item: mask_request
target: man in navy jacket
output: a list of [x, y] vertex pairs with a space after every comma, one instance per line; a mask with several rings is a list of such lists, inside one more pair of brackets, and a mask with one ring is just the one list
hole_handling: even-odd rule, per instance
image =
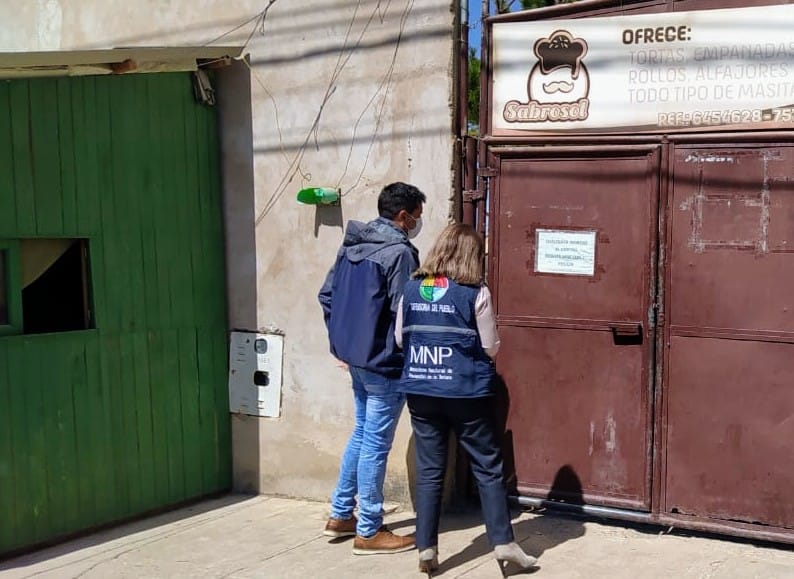
[[[354, 221], [349, 222], [343, 244], [318, 296], [328, 330], [331, 354], [348, 365], [351, 376], [355, 405], [355, 425], [341, 462], [339, 480], [332, 496], [331, 513], [323, 534], [333, 537], [354, 536], [353, 553], [358, 554], [391, 553], [412, 549], [415, 543], [413, 537], [396, 536], [383, 525], [383, 486], [387, 461], [397, 422], [405, 401], [404, 395], [395, 391], [403, 366], [402, 352], [395, 345], [394, 332], [395, 317], [404, 286], [419, 263], [417, 250], [409, 241], [419, 233], [425, 195], [414, 186], [399, 181], [383, 187], [378, 199], [378, 218], [366, 224]], [[359, 519], [354, 518], [357, 494]]]

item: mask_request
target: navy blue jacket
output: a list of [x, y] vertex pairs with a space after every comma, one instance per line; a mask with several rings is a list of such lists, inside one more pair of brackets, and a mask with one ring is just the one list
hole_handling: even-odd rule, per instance
[[405, 287], [402, 308], [403, 316], [402, 343], [405, 356], [404, 369], [398, 390], [407, 393], [448, 398], [464, 398], [488, 396], [493, 394], [494, 364], [483, 348], [477, 328], [476, 311], [476, 302], [480, 287], [459, 284], [445, 277], [430, 277], [410, 281]]
[[403, 230], [390, 220], [380, 217], [366, 224], [354, 220], [348, 223], [343, 244], [318, 296], [329, 335], [331, 353], [338, 359], [352, 366], [359, 367], [391, 377], [399, 377], [403, 366], [403, 356], [394, 339], [394, 322], [402, 291], [411, 274], [419, 265], [417, 249], [411, 244]]

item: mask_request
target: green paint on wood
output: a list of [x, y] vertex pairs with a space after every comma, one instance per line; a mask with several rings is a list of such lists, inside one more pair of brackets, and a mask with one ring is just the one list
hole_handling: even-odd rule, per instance
[[15, 517], [14, 524], [16, 532], [9, 546], [15, 546], [35, 542], [35, 515], [31, 497], [32, 488], [28, 483], [32, 478], [28, 457], [31, 453], [30, 434], [27, 424], [26, 411], [28, 392], [26, 387], [28, 382], [22, 372], [24, 343], [20, 338], [3, 339], [8, 364], [7, 369], [6, 395], [10, 401], [11, 448], [13, 454], [5, 459], [10, 461], [10, 472], [12, 484], [10, 488], [14, 495]]
[[5, 292], [6, 304], [6, 318], [0, 326], [0, 335], [20, 333], [23, 325], [23, 307], [21, 297], [21, 276], [19, 248], [19, 240], [0, 239], [0, 251], [3, 255], [4, 277], [4, 284], [0, 291]]
[[61, 189], [59, 133], [59, 121], [56, 80], [50, 79], [37, 79], [30, 82], [29, 98], [30, 102], [30, 117], [31, 161], [34, 187], [36, 232], [40, 236], [56, 236], [63, 233], [63, 197]]
[[169, 411], [167, 406], [168, 386], [174, 384], [167, 379], [165, 372], [165, 362], [166, 354], [164, 350], [162, 334], [158, 329], [149, 333], [147, 343], [148, 349], [150, 376], [150, 384], [152, 396], [152, 424], [154, 460], [154, 473], [157, 484], [155, 488], [155, 495], [157, 503], [166, 504], [171, 500], [171, 492], [168, 473], [169, 453], [167, 431], [167, 422]]
[[16, 225], [14, 233], [20, 236], [31, 236], [36, 235], [36, 221], [35, 198], [33, 179], [33, 167], [31, 134], [32, 122], [29, 97], [29, 84], [25, 82], [11, 82], [9, 86], [10, 93], [9, 112], [11, 119], [11, 141], [2, 145], [9, 148], [13, 157], [14, 186], [12, 191], [5, 191], [5, 195], [13, 192], [15, 196], [16, 212]]
[[0, 142], [5, 144], [0, 145], [0, 238], [9, 237], [10, 232], [17, 232], [16, 219], [16, 195], [2, 194], [1, 192], [11, 192], [14, 188], [14, 164], [13, 149], [9, 145], [12, 141], [13, 137], [11, 119], [10, 92], [9, 83], [0, 82]]
[[0, 526], [0, 553], [229, 488], [231, 481], [230, 423], [228, 413], [226, 323], [222, 218], [215, 111], [193, 102], [189, 74], [163, 74], [23, 80], [0, 83], [0, 242], [34, 236], [88, 238], [95, 329], [50, 335], [0, 335], [0, 511], [6, 516]]
[[60, 165], [60, 170], [63, 234], [73, 237], [77, 237], [78, 225], [78, 218], [76, 180], [76, 151], [73, 124], [72, 95], [71, 90], [74, 83], [68, 78], [61, 78], [56, 80], [56, 88], [58, 112], [58, 146]]
[[139, 499], [142, 505], [156, 504], [156, 481], [154, 464], [155, 458], [153, 434], [151, 383], [149, 377], [149, 360], [145, 332], [136, 332], [132, 337], [132, 347], [133, 353], [132, 370], [134, 377], [134, 392], [138, 435], [137, 440], [140, 453], [139, 476]]
[[184, 453], [185, 477], [186, 493], [192, 496], [202, 495], [202, 472], [203, 464], [200, 442], [200, 431], [201, 427], [199, 407], [200, 385], [198, 373], [198, 362], [196, 350], [196, 329], [185, 329], [178, 332], [181, 388], [182, 434]]
[[[80, 474], [76, 467], [76, 426], [74, 416], [74, 399], [81, 387], [79, 371], [73, 368], [73, 342], [67, 334], [54, 334], [40, 337], [48, 341], [51, 363], [41, 364], [43, 371], [43, 397], [45, 408], [43, 416], [48, 418], [43, 421], [45, 428], [44, 433], [48, 449], [47, 472], [48, 506], [56, 504], [63, 507], [50, 519], [50, 528], [54, 534], [59, 535], [66, 533], [78, 525], [78, 482]], [[40, 338], [31, 344], [33, 349], [42, 346]], [[46, 408], [52, 406], [52, 412], [47, 412]]]
[[15, 456], [19, 451], [15, 447], [11, 389], [10, 385], [8, 351], [0, 347], [0, 489], [4, 489], [0, 494], [0, 513], [4, 513], [3, 519], [0, 523], [0, 544], [12, 544], [16, 541], [17, 531], [16, 526], [15, 467]]
[[181, 406], [181, 384], [179, 380], [178, 341], [178, 330], [168, 330], [163, 331], [164, 381], [167, 385], [165, 401], [166, 417], [166, 443], [168, 451], [168, 476], [170, 495], [170, 500], [176, 500], [180, 497], [185, 496], [185, 469], [183, 435], [183, 410]]

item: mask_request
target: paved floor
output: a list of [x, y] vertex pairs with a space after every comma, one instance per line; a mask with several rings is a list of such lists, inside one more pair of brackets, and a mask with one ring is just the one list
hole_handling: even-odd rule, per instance
[[[387, 555], [353, 556], [350, 539], [334, 542], [321, 535], [327, 512], [327, 504], [281, 498], [236, 496], [232, 495], [113, 529], [0, 563], [0, 578], [7, 579], [34, 577], [42, 579], [69, 578], [101, 579], [114, 578], [231, 578], [314, 579], [399, 578], [423, 579], [417, 570], [416, 551]], [[794, 548], [684, 535], [660, 533], [658, 528], [628, 527], [573, 518], [517, 511], [513, 527], [523, 548], [540, 559], [540, 569], [531, 574], [538, 578], [603, 578], [794, 579]], [[497, 565], [491, 557], [478, 512], [471, 510], [446, 514], [442, 520], [440, 577], [473, 579], [502, 577]], [[395, 511], [386, 520], [399, 533], [413, 532], [413, 513]]]

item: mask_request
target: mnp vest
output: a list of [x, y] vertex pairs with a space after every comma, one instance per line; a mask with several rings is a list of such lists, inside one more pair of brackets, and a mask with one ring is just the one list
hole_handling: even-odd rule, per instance
[[477, 329], [475, 303], [481, 287], [461, 285], [445, 277], [430, 277], [408, 281], [403, 294], [403, 340], [404, 366], [399, 390], [406, 393], [453, 398], [481, 397], [493, 394], [492, 385], [494, 374], [494, 365], [483, 349]]

